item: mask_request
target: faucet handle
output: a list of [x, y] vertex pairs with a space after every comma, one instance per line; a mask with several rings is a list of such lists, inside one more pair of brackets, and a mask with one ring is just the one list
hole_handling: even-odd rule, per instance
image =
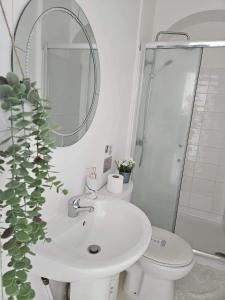
[[68, 205], [70, 206], [79, 205], [80, 200], [81, 196], [79, 195], [71, 197], [68, 201]]
[[70, 198], [69, 197], [68, 204], [68, 216], [70, 217], [74, 217], [76, 216], [75, 209], [78, 209], [80, 206], [80, 195], [76, 196], [74, 196]]
[[72, 204], [75, 209], [80, 207], [80, 197], [76, 197], [78, 198], [73, 199]]

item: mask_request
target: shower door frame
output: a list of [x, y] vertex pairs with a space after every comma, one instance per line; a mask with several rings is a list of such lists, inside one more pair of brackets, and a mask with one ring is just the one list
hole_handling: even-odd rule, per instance
[[[163, 49], [176, 49], [201, 48], [201, 54], [199, 64], [199, 68], [197, 76], [196, 85], [193, 97], [194, 97], [192, 111], [191, 110], [190, 122], [189, 126], [188, 131], [182, 168], [178, 190], [176, 200], [176, 206], [174, 214], [173, 227], [172, 231], [175, 232], [175, 228], [177, 219], [177, 215], [178, 211], [181, 187], [183, 176], [184, 168], [187, 152], [187, 147], [190, 134], [190, 130], [192, 121], [195, 99], [199, 77], [199, 72], [200, 74], [202, 60], [203, 52], [205, 48], [221, 48], [221, 47], [225, 48], [225, 41], [222, 40], [218, 41], [192, 41], [186, 40], [188, 41], [178, 41], [174, 42], [170, 41], [159, 41], [147, 43], [142, 51], [141, 55], [142, 55], [141, 61], [140, 76], [140, 82], [138, 92], [138, 98], [136, 106], [136, 111], [138, 112], [134, 121], [134, 129], [131, 147], [131, 156], [134, 157], [135, 147], [136, 147], [137, 131], [139, 120], [141, 101], [143, 82], [144, 74], [145, 56], [146, 50]], [[207, 253], [196, 250], [199, 254], [201, 252], [202, 254], [207, 255]], [[148, 92], [148, 97], [152, 98], [151, 97], [151, 93]], [[151, 89], [151, 81], [148, 89]], [[152, 101], [149, 98], [148, 102]], [[143, 132], [145, 129], [143, 127]], [[144, 147], [144, 144], [141, 146]], [[143, 122], [146, 123], [146, 121]]]

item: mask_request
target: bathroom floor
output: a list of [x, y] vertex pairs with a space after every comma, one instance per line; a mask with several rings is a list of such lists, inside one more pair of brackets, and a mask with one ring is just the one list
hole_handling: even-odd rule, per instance
[[[183, 279], [176, 282], [176, 293], [175, 300], [225, 300], [225, 271], [220, 271], [214, 268], [207, 266], [199, 264], [195, 264], [195, 265], [191, 273]], [[118, 300], [133, 300], [136, 298], [131, 298], [125, 295], [121, 287], [120, 292]], [[121, 286], [123, 285], [124, 276], [121, 276]]]

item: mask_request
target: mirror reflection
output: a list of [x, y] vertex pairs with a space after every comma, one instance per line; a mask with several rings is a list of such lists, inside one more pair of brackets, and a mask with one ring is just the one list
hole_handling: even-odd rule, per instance
[[[86, 133], [94, 117], [97, 105], [99, 93], [100, 75], [100, 70], [98, 52], [94, 35], [91, 27], [83, 11], [74, 0], [45, 0], [39, 1], [31, 0], [22, 13], [17, 25], [15, 33], [15, 40], [25, 72], [26, 76], [37, 82], [43, 97], [49, 100], [49, 121], [53, 129], [52, 133], [56, 138], [56, 144], [59, 146], [67, 146], [75, 143]], [[13, 69], [17, 72], [19, 71], [16, 61], [12, 56]]]

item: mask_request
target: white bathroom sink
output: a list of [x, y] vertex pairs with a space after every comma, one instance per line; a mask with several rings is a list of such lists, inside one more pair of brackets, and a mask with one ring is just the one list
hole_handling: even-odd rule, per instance
[[[62, 214], [49, 221], [48, 226], [48, 234], [52, 239], [52, 243], [47, 243], [39, 242], [32, 250], [37, 254], [32, 259], [33, 267], [32, 271], [39, 275], [63, 282], [73, 282], [85, 278], [101, 278], [110, 276], [118, 273], [126, 269], [139, 259], [143, 255], [149, 244], [152, 231], [150, 222], [144, 213], [137, 207], [127, 202], [117, 199], [104, 199], [91, 200], [85, 199], [80, 201], [82, 205], [90, 205], [94, 206], [94, 211], [90, 213], [80, 213], [78, 217], [70, 218]], [[93, 254], [89, 253], [88, 248], [91, 245], [97, 245], [101, 248], [100, 252]]]

